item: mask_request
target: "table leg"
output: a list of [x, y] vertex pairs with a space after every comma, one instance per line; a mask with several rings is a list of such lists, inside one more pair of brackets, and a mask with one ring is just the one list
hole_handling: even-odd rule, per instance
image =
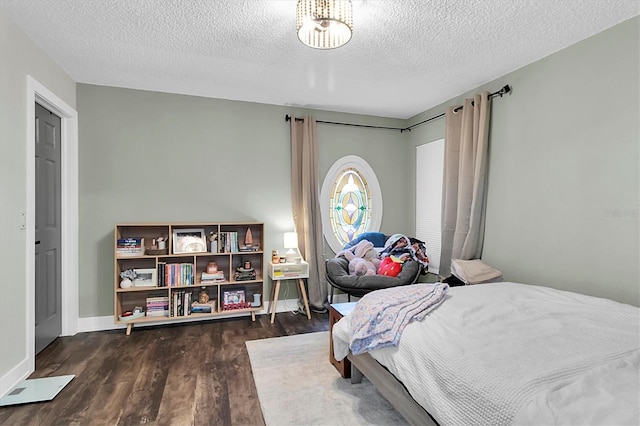
[[274, 323], [275, 319], [276, 310], [281, 281], [277, 279], [275, 287], [275, 293], [273, 299], [271, 303], [273, 304], [273, 309], [271, 315], [271, 323]]
[[269, 304], [267, 312], [268, 317], [269, 316], [273, 307], [273, 303], [275, 292], [276, 281], [273, 281], [272, 284], [270, 295], [269, 299], [268, 300]]
[[300, 290], [302, 296], [308, 319], [311, 319], [310, 311], [309, 306], [307, 295], [303, 279], [298, 279], [298, 282]]

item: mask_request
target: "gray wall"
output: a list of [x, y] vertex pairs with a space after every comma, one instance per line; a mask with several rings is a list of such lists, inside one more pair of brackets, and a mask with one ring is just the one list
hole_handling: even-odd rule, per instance
[[29, 74], [70, 106], [75, 108], [76, 86], [73, 80], [14, 25], [4, 14], [0, 11], [0, 242], [0, 269], [3, 275], [0, 284], [0, 378], [26, 358], [27, 345], [25, 331], [26, 325], [25, 308], [26, 288], [25, 281], [26, 257], [26, 233], [20, 229], [20, 212], [26, 212], [26, 79]]
[[[290, 192], [291, 161], [289, 124], [284, 119], [286, 113], [302, 116], [304, 111], [269, 105], [78, 84], [77, 97], [79, 116], [79, 205], [80, 229], [79, 288], [80, 318], [113, 315], [113, 232], [115, 224], [137, 222], [260, 221], [265, 223], [266, 261], [272, 248], [282, 250], [283, 233], [293, 229]], [[402, 155], [400, 132], [367, 130], [318, 124], [320, 167], [322, 176], [340, 156], [355, 154], [362, 156], [376, 170], [387, 209], [382, 227], [386, 229], [405, 229], [408, 212], [391, 207], [406, 204], [412, 195], [394, 190], [398, 177], [394, 169], [388, 167], [389, 159], [401, 152], [396, 163], [402, 170], [408, 157]], [[314, 111], [316, 119], [396, 126], [402, 124], [396, 120]]]
[[[506, 280], [549, 286], [612, 299], [636, 305], [640, 305], [639, 250], [639, 195], [640, 39], [639, 35], [640, 19], [636, 17], [595, 36], [449, 101], [445, 105], [459, 105], [461, 100], [482, 89], [494, 91], [508, 83], [513, 86], [513, 94], [493, 100], [492, 115], [486, 232], [483, 260], [503, 271]], [[412, 147], [444, 137], [444, 118], [436, 122], [416, 128], [410, 135]], [[444, 111], [443, 105], [410, 119], [414, 123]]]

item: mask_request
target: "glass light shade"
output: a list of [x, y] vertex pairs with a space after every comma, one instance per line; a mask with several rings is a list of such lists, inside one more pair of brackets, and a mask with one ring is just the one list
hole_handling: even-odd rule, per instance
[[295, 232], [287, 232], [285, 233], [284, 234], [284, 248], [290, 249], [297, 248], [298, 246], [298, 240], [297, 233]]
[[297, 256], [298, 238], [296, 232], [285, 232], [284, 235], [284, 247], [288, 249], [286, 253], [286, 262], [292, 264]]
[[339, 47], [349, 42], [352, 36], [353, 26], [353, 14], [351, 0], [298, 0], [296, 26], [298, 37], [302, 43], [310, 47], [320, 49], [331, 49]]

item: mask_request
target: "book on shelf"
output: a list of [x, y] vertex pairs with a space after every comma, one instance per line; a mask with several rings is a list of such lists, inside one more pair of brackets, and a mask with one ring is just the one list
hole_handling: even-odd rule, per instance
[[122, 239], [118, 239], [116, 245], [116, 255], [121, 257], [124, 256], [136, 256], [143, 255], [145, 249], [144, 242], [144, 238], [124, 238]]
[[166, 285], [165, 272], [166, 262], [159, 261], [157, 265], [157, 270], [158, 268], [157, 275], [157, 286], [160, 287], [165, 287]]
[[191, 306], [193, 295], [190, 291], [174, 291], [172, 294], [172, 304], [169, 309], [171, 317], [187, 316], [191, 314]]
[[117, 240], [117, 248], [139, 247], [143, 246], [144, 244], [144, 238], [140, 237], [134, 237], [132, 238], [122, 238]]
[[219, 236], [220, 241], [219, 248], [220, 252], [224, 253], [239, 252], [238, 237], [238, 232], [221, 232]]
[[187, 286], [195, 284], [194, 275], [194, 265], [190, 263], [172, 263], [170, 264], [164, 264], [164, 271], [161, 275], [164, 277], [163, 286]]
[[200, 281], [202, 283], [209, 283], [224, 282], [226, 279], [223, 271], [218, 271], [214, 273], [201, 272], [201, 276]]
[[154, 297], [152, 296], [146, 298], [146, 317], [158, 317], [162, 316], [167, 317], [169, 316], [169, 296], [158, 296]]
[[209, 302], [201, 303], [197, 301], [194, 301], [191, 305], [191, 313], [211, 313], [216, 311], [216, 301], [214, 300], [210, 300]]
[[147, 310], [146, 315], [148, 317], [169, 317], [169, 310], [167, 309], [168, 310], [162, 309], [164, 310]]

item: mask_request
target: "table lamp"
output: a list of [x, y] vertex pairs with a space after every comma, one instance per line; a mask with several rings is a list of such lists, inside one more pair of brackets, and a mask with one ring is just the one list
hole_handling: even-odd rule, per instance
[[286, 253], [286, 263], [295, 263], [295, 258], [299, 256], [297, 251], [298, 247], [298, 238], [296, 232], [284, 232], [284, 248], [289, 250]]

